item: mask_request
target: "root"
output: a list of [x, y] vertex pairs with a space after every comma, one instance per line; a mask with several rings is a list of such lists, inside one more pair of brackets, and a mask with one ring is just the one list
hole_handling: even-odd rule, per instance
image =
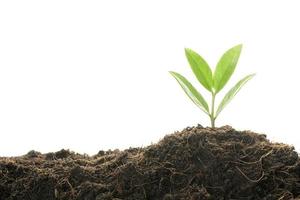
[[251, 179], [244, 173], [243, 172], [240, 168], [236, 166], [236, 169], [249, 181], [253, 183], [257, 183], [262, 180], [262, 179], [264, 176], [265, 175], [263, 171], [262, 170], [262, 174], [260, 178], [256, 180]]

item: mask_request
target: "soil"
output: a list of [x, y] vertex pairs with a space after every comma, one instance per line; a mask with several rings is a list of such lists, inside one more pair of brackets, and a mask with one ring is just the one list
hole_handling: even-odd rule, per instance
[[279, 143], [272, 143], [262, 134], [257, 134], [250, 131], [237, 131], [228, 126], [212, 129], [198, 125], [166, 136], [156, 144], [143, 148], [132, 148], [122, 151], [117, 150], [101, 151], [94, 156], [80, 155], [68, 150], [63, 150], [53, 153], [42, 154], [33, 150], [21, 157], [0, 157], [0, 200], [144, 200], [215, 200], [281, 200], [300, 199], [300, 160], [297, 153], [292, 146]]

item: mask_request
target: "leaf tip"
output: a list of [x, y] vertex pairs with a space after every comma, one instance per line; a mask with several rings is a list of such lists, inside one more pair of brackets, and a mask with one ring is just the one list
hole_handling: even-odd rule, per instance
[[190, 48], [185, 48], [185, 52], [186, 56], [193, 56], [198, 55], [198, 53], [192, 49]]
[[234, 47], [242, 49], [243, 45], [242, 43], [239, 44]]
[[237, 45], [233, 48], [238, 49], [236, 50], [240, 53], [241, 52], [243, 48], [243, 44], [239, 44]]
[[169, 71], [170, 75], [171, 75], [176, 78], [177, 75], [178, 77], [178, 73], [177, 73], [173, 71]]
[[184, 48], [185, 54], [187, 54], [191, 52], [191, 49], [189, 48]]
[[257, 73], [255, 73], [249, 74], [249, 78], [250, 76], [251, 78], [257, 75], [255, 74]]
[[239, 44], [238, 44], [229, 49], [229, 51], [232, 50], [236, 52], [241, 52], [243, 47], [243, 44], [241, 43]]

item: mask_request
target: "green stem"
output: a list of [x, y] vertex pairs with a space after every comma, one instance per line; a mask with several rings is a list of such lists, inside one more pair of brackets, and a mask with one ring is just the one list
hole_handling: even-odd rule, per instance
[[215, 103], [215, 98], [216, 94], [212, 92], [212, 104], [210, 116], [211, 122], [211, 127], [214, 128], [215, 128], [215, 118], [214, 113], [215, 113], [214, 109]]

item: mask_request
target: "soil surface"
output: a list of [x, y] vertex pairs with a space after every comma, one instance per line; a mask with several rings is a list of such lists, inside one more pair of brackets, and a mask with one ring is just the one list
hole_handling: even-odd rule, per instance
[[300, 160], [297, 153], [292, 146], [279, 143], [271, 143], [264, 135], [254, 133], [250, 131], [237, 131], [228, 126], [214, 129], [203, 127], [199, 125], [195, 127], [189, 127], [179, 132], [165, 136], [159, 143], [143, 148], [132, 148], [122, 151], [117, 150], [111, 151], [100, 151], [95, 156], [81, 155], [67, 150], [63, 150], [53, 153], [44, 154], [34, 151], [20, 157], [0, 158], [0, 200], [145, 200], [215, 200], [281, 200], [300, 199]]

